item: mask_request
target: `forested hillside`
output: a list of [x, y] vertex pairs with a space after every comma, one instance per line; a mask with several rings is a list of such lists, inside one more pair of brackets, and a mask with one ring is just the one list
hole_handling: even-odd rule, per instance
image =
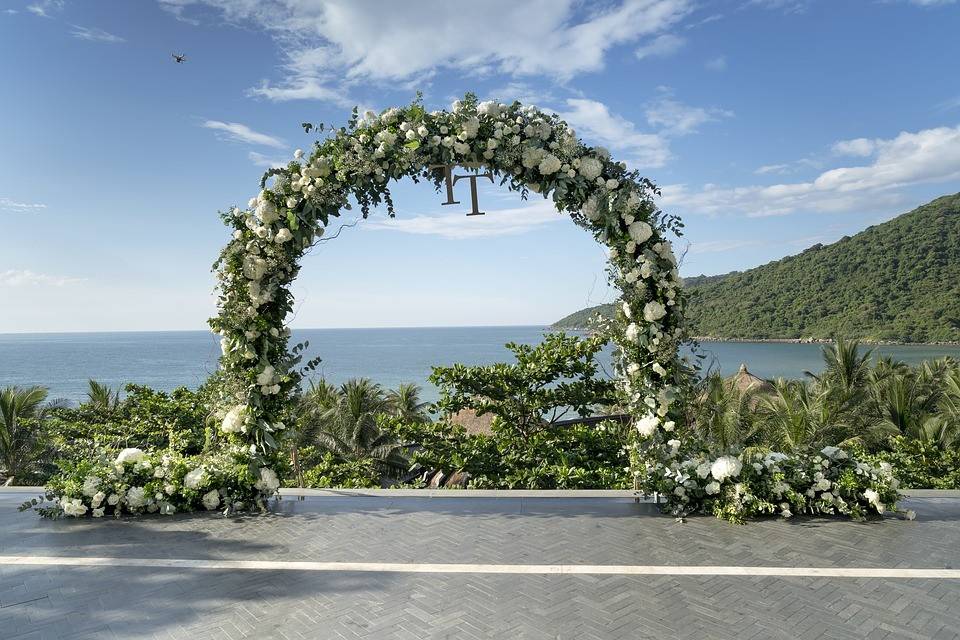
[[[764, 339], [854, 337], [863, 339], [914, 342], [960, 341], [960, 194], [941, 197], [908, 213], [829, 245], [815, 245], [801, 253], [745, 271], [706, 278], [691, 278], [686, 281], [694, 299], [688, 316], [693, 335], [723, 338]], [[597, 312], [611, 313], [610, 304], [574, 313], [558, 322], [557, 327], [585, 326], [587, 318]]]

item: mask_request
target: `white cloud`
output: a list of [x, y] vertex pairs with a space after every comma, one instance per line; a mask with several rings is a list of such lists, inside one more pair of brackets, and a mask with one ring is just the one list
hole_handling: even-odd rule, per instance
[[950, 99], [945, 100], [937, 105], [937, 109], [944, 111], [953, 109], [960, 108], [960, 96], [957, 96]]
[[359, 3], [349, 0], [160, 0], [161, 5], [181, 16], [191, 5], [207, 5], [219, 10], [228, 21], [252, 24], [272, 34], [286, 55], [285, 78], [277, 86], [266, 82], [253, 93], [273, 100], [312, 99], [342, 101], [348, 88], [358, 82], [395, 82], [427, 77], [442, 67], [470, 74], [497, 72], [513, 75], [540, 75], [562, 79], [602, 69], [609, 49], [666, 33], [693, 9], [693, 0], [624, 0], [614, 3], [584, 3], [577, 0], [488, 0], [479, 4], [441, 0], [418, 3], [415, 9], [403, 2], [387, 1]]
[[748, 216], [784, 215], [798, 211], [836, 212], [900, 205], [905, 199], [898, 189], [925, 183], [940, 183], [960, 180], [960, 126], [929, 129], [916, 132], [903, 132], [891, 139], [874, 139], [873, 163], [861, 166], [835, 168], [821, 173], [814, 181], [758, 186], [723, 188], [708, 184], [698, 191], [681, 184], [663, 187], [663, 206], [683, 209], [689, 213], [722, 214], [744, 214]]
[[727, 69], [727, 60], [725, 56], [717, 56], [719, 57], [712, 58], [706, 61], [705, 65], [704, 65], [707, 70], [716, 71], [723, 71]]
[[512, 103], [515, 99], [526, 105], [541, 105], [549, 102], [553, 102], [557, 99], [551, 92], [538, 89], [525, 82], [513, 81], [487, 92], [489, 98], [495, 99], [508, 103]]
[[842, 156], [867, 157], [872, 155], [876, 149], [877, 142], [873, 140], [865, 138], [859, 138], [855, 139], [839, 141], [832, 146], [832, 150], [834, 154]]
[[224, 138], [234, 141], [277, 148], [286, 148], [286, 143], [281, 139], [265, 134], [257, 132], [240, 123], [224, 122], [212, 120], [208, 120], [203, 123], [203, 127], [214, 130], [221, 133]]
[[648, 43], [636, 49], [635, 53], [638, 59], [642, 59], [650, 57], [668, 57], [676, 53], [685, 45], [686, 41], [684, 38], [671, 34], [664, 34], [657, 37]]
[[957, 1], [955, 0], [906, 0], [911, 4], [922, 6], [943, 6], [953, 4]]
[[0, 197], [0, 210], [5, 211], [10, 211], [18, 213], [28, 212], [46, 208], [46, 204], [20, 202], [4, 197]]
[[64, 0], [44, 0], [27, 6], [26, 10], [31, 13], [40, 17], [51, 18], [53, 13], [61, 11], [64, 6]]
[[772, 164], [770, 165], [764, 165], [756, 169], [754, 173], [758, 175], [775, 174], [784, 174], [790, 172], [791, 164]]
[[252, 151], [248, 153], [248, 157], [254, 165], [267, 168], [273, 168], [284, 167], [289, 163], [290, 159], [276, 158], [272, 158], [260, 153]]
[[88, 41], [106, 43], [121, 43], [126, 41], [125, 39], [97, 28], [89, 28], [76, 25], [72, 25], [71, 35], [76, 38]]
[[683, 135], [695, 132], [699, 126], [705, 123], [733, 116], [732, 112], [720, 109], [708, 109], [686, 105], [674, 99], [667, 94], [651, 102], [646, 109], [646, 117], [649, 124], [653, 127], [659, 128], [670, 134]]
[[84, 279], [56, 276], [52, 276], [27, 270], [7, 270], [0, 272], [0, 286], [9, 287], [46, 286], [62, 287], [66, 285], [82, 282]]
[[409, 218], [399, 217], [392, 219], [372, 219], [363, 223], [365, 228], [376, 230], [391, 231], [422, 235], [433, 235], [448, 239], [458, 240], [523, 234], [543, 225], [565, 219], [567, 216], [558, 212], [551, 201], [539, 199], [532, 204], [516, 208], [486, 211], [485, 215], [468, 217], [463, 213], [435, 215], [420, 215]]
[[611, 113], [606, 105], [594, 100], [577, 98], [566, 100], [568, 110], [558, 113], [561, 117], [576, 128], [581, 136], [589, 143], [598, 143], [620, 152], [627, 157], [622, 160], [631, 162], [639, 167], [659, 167], [664, 165], [670, 157], [667, 141], [661, 135], [638, 132], [634, 124], [618, 115]]

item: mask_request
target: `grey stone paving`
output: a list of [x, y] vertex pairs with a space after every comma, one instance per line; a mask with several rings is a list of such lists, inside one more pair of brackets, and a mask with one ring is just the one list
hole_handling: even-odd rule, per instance
[[[743, 638], [960, 638], [960, 581], [828, 578], [494, 575], [192, 570], [118, 567], [0, 566], [0, 639], [57, 638], [332, 638]], [[14, 509], [23, 496], [0, 494], [0, 555], [37, 555], [389, 562], [532, 564], [664, 564], [932, 568], [960, 568], [960, 500], [925, 498], [908, 502], [919, 514], [916, 522], [893, 520], [864, 524], [833, 520], [761, 521], [738, 527], [707, 518], [693, 518], [684, 524], [650, 513], [651, 506], [618, 499], [338, 498], [283, 499], [274, 515], [227, 518], [205, 515], [98, 521], [46, 521]]]

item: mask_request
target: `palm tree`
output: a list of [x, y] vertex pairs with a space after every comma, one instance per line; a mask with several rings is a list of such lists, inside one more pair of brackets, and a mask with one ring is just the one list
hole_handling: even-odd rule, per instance
[[730, 380], [725, 380], [718, 372], [708, 376], [703, 383], [703, 390], [693, 410], [693, 420], [700, 435], [709, 443], [723, 452], [735, 446], [744, 446], [756, 432], [753, 409], [757, 402], [758, 395], [749, 389], [742, 391]]
[[112, 390], [110, 387], [93, 379], [88, 379], [89, 388], [87, 394], [88, 399], [86, 404], [95, 408], [107, 411], [117, 408], [120, 401], [120, 392]]
[[42, 455], [45, 447], [42, 437], [43, 424], [48, 416], [48, 412], [54, 405], [46, 404], [48, 392], [46, 388], [39, 386], [24, 388], [16, 386], [8, 386], [0, 391], [0, 465], [7, 475], [6, 485], [11, 485], [18, 477], [28, 473]]
[[871, 358], [873, 353], [872, 349], [868, 349], [861, 353], [859, 342], [855, 340], [849, 341], [842, 339], [837, 339], [835, 344], [827, 346], [822, 349], [822, 355], [824, 362], [824, 370], [819, 376], [810, 372], [804, 372], [823, 387], [831, 389], [831, 393], [838, 394], [838, 402], [845, 403], [858, 397], [863, 393], [871, 371]]
[[939, 402], [942, 394], [936, 382], [936, 369], [923, 366], [908, 374], [896, 374], [888, 376], [885, 380], [871, 388], [873, 410], [876, 416], [875, 428], [883, 433], [904, 435], [909, 438], [938, 443], [949, 447], [954, 441], [949, 425], [936, 414]]
[[426, 410], [430, 403], [420, 401], [421, 388], [413, 383], [400, 383], [396, 389], [387, 392], [387, 401], [390, 406], [392, 415], [407, 422], [425, 422], [428, 418]]
[[372, 459], [385, 475], [393, 477], [407, 470], [409, 465], [404, 453], [404, 447], [389, 434], [382, 432], [377, 419], [391, 412], [392, 406], [381, 386], [365, 378], [348, 380], [337, 389], [322, 379], [305, 396], [305, 408], [300, 417], [299, 431], [302, 441], [314, 443], [343, 461], [354, 461]]
[[763, 398], [760, 409], [764, 431], [764, 440], [774, 447], [785, 452], [797, 452], [821, 447], [828, 444], [836, 444], [851, 436], [850, 415], [851, 402], [838, 403], [829, 387], [821, 384], [808, 385], [802, 382], [779, 379], [775, 383], [775, 391], [771, 396]]

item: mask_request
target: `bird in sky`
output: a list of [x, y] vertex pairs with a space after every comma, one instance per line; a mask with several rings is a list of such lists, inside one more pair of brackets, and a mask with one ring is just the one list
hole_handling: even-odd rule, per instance
[[175, 53], [171, 55], [174, 59], [176, 63], [181, 63], [185, 62], [186, 58], [187, 57], [183, 54], [177, 54]]

